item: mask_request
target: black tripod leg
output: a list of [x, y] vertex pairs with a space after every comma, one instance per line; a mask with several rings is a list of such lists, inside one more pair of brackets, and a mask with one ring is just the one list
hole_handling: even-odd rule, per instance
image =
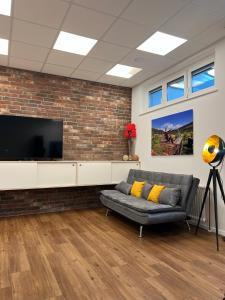
[[208, 223], [209, 227], [208, 230], [211, 231], [211, 191], [209, 188], [209, 207], [208, 205], [209, 211], [208, 211], [209, 225]]
[[200, 222], [203, 210], [207, 196], [209, 189], [212, 176], [212, 173], [211, 169], [209, 174], [207, 183], [206, 188], [204, 195], [202, 204], [200, 214], [198, 220], [197, 226], [196, 227], [195, 234], [199, 233], [198, 232]]
[[222, 183], [220, 175], [217, 169], [216, 171], [216, 175], [220, 189], [224, 203], [225, 205], [225, 195]]
[[214, 169], [213, 176], [213, 188], [214, 204], [215, 217], [216, 233], [216, 237], [217, 247], [217, 251], [219, 251], [219, 247], [218, 232], [218, 216], [217, 199], [217, 177], [216, 172]]

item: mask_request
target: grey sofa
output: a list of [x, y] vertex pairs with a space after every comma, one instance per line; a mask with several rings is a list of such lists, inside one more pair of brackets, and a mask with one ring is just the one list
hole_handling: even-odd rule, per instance
[[[188, 216], [191, 208], [192, 202], [195, 196], [200, 180], [190, 175], [173, 174], [160, 172], [155, 172], [131, 169], [128, 175], [127, 182], [131, 184], [136, 180], [139, 181], [145, 181], [151, 184], [161, 184], [170, 187], [179, 187], [181, 191], [181, 198], [176, 206], [172, 206], [164, 204], [158, 204], [141, 198], [137, 198], [130, 195], [126, 195], [116, 190], [105, 190], [101, 191], [100, 199], [102, 203], [107, 209], [107, 215], [109, 209], [115, 211], [128, 218], [140, 224], [140, 228], [139, 237], [142, 237], [142, 230], [144, 225], [181, 221], [188, 220]], [[189, 229], [190, 229], [188, 222], [187, 222]]]

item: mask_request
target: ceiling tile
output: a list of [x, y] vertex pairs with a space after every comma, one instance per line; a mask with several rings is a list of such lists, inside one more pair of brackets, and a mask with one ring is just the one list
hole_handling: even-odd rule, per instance
[[123, 64], [144, 69], [145, 70], [157, 71], [158, 72], [171, 66], [175, 64], [175, 60], [172, 59], [164, 56], [161, 56], [141, 51], [135, 49], [119, 63]]
[[88, 0], [74, 0], [74, 2], [83, 6], [106, 13], [116, 16], [118, 16], [128, 4], [131, 0]]
[[13, 57], [20, 58], [42, 62], [44, 61], [49, 51], [49, 49], [31, 45], [19, 42], [13, 41], [11, 43], [10, 49], [11, 49], [10, 53]]
[[109, 27], [111, 25], [115, 18], [111, 16], [101, 13], [82, 7], [75, 5], [73, 5], [70, 10], [66, 18], [62, 27], [62, 30], [87, 37], [98, 39]]
[[84, 58], [84, 56], [73, 54], [55, 50], [52, 50], [49, 55], [48, 60], [47, 58], [47, 63], [53, 64], [55, 65], [59, 65], [63, 66], [76, 68], [81, 62]]
[[83, 79], [87, 80], [96, 81], [99, 77], [102, 74], [100, 73], [94, 72], [90, 72], [85, 70], [77, 69], [72, 75], [71, 77], [74, 78]]
[[190, 2], [190, 0], [172, 0], [168, 1], [162, 0], [134, 0], [123, 13], [120, 17], [130, 21], [145, 25], [148, 25], [151, 30], [153, 30], [162, 24], [166, 21], [172, 16], [176, 14], [187, 2]]
[[200, 6], [193, 2], [192, 2], [182, 10], [174, 17], [171, 19], [161, 27], [160, 26], [160, 31], [178, 36], [182, 38], [190, 39], [206, 29], [208, 27], [219, 21], [218, 15], [208, 10], [207, 6], [203, 5]]
[[125, 56], [130, 50], [130, 48], [129, 48], [118, 46], [114, 44], [103, 42], [99, 41], [101, 42], [98, 42], [91, 52], [89, 53], [89, 57], [91, 57], [106, 60], [114, 62], [117, 62]]
[[13, 21], [12, 40], [21, 41], [29, 44], [41, 46], [49, 48], [51, 48], [56, 38], [57, 32], [57, 30], [48, 28], [48, 27], [38, 25], [14, 19], [16, 20]]
[[156, 70], [152, 70], [150, 69], [148, 70], [144, 70], [141, 72], [137, 74], [125, 82], [123, 82], [127, 84], [125, 85], [129, 87], [134, 87], [134, 86], [139, 84], [153, 76], [155, 76], [158, 72]]
[[182, 45], [167, 55], [168, 58], [170, 58], [174, 59], [178, 62], [182, 61], [182, 60], [191, 56], [204, 49], [205, 48], [203, 44], [202, 44], [197, 41], [194, 43], [192, 43], [191, 41]]
[[10, 31], [10, 17], [2, 15], [0, 15], [0, 38], [9, 39]]
[[57, 75], [64, 76], [70, 76], [70, 75], [73, 71], [75, 69], [71, 68], [70, 68], [62, 66], [50, 64], [45, 64], [42, 71], [45, 73]]
[[0, 55], [0, 65], [5, 66], [9, 65], [8, 64], [8, 56], [6, 55]]
[[204, 6], [209, 11], [214, 12], [216, 13], [218, 17], [224, 17], [225, 15], [225, 1], [223, 0], [213, 0], [215, 1], [209, 0], [194, 0], [195, 3], [201, 6]]
[[118, 19], [113, 25], [103, 38], [104, 41], [110, 42], [115, 44], [133, 48], [133, 47], [137, 48], [136, 47], [151, 35], [151, 31], [148, 26], [145, 26], [136, 24], [120, 19]]
[[225, 19], [223, 19], [223, 20], [214, 25], [207, 29], [203, 32], [196, 36], [190, 41], [192, 46], [194, 45], [192, 44], [198, 43], [202, 44], [204, 47], [207, 46], [208, 46], [217, 41], [225, 37]]
[[126, 80], [123, 78], [121, 78], [113, 76], [108, 75], [104, 75], [97, 80], [97, 81], [103, 83], [111, 84], [115, 85], [119, 85], [123, 83]]
[[96, 72], [104, 73], [108, 71], [114, 64], [114, 63], [97, 59], [86, 57], [83, 62], [80, 64], [78, 69], [87, 70], [87, 71]]
[[16, 0], [14, 7], [14, 16], [19, 19], [36, 23], [56, 28], [59, 28], [67, 10], [69, 4], [60, 0]]
[[10, 57], [10, 59], [9, 66], [12, 67], [22, 69], [34, 71], [40, 71], [42, 67], [42, 63], [40, 62], [32, 61], [20, 58]]

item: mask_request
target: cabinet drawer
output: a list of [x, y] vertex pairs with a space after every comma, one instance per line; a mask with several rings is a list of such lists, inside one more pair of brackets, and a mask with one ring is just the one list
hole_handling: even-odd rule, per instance
[[29, 162], [25, 163], [21, 162], [1, 162], [0, 165], [0, 189], [6, 190], [11, 189], [26, 189], [33, 188], [36, 186], [37, 182], [37, 163]]
[[61, 163], [63, 162], [57, 163], [58, 162], [54, 163], [53, 162], [49, 163], [44, 163], [40, 162], [42, 163], [38, 163], [38, 170], [37, 174], [38, 180], [37, 180], [39, 188], [40, 187], [52, 187], [75, 186], [76, 184], [76, 163]]
[[111, 163], [101, 163], [95, 162], [97, 163], [92, 162], [90, 163], [86, 162], [82, 163], [78, 163], [78, 185], [95, 185], [110, 184], [111, 182]]

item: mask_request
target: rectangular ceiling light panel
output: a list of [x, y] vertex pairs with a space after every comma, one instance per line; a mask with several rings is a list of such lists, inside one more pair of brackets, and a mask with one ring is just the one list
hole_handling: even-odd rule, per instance
[[125, 78], [130, 78], [142, 70], [141, 68], [132, 67], [124, 65], [118, 64], [116, 65], [106, 73], [108, 75], [120, 77]]
[[6, 39], [4, 39], [0, 38], [0, 54], [3, 55], [8, 55], [8, 47], [9, 41]]
[[0, 0], [0, 14], [3, 15], [10, 16], [11, 14], [11, 0]]
[[97, 42], [97, 40], [73, 34], [67, 32], [61, 31], [55, 43], [53, 48], [57, 50], [63, 51], [75, 54], [82, 55], [87, 55]]
[[172, 35], [157, 31], [136, 49], [164, 56], [187, 41], [186, 39], [180, 38]]

